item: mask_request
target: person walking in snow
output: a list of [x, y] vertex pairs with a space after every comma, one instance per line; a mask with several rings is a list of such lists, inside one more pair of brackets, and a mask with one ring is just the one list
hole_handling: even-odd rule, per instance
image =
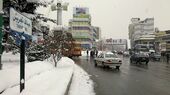
[[169, 54], [166, 55], [167, 59], [167, 63], [169, 63]]
[[86, 54], [87, 52], [87, 57], [89, 54], [89, 50], [87, 48]]

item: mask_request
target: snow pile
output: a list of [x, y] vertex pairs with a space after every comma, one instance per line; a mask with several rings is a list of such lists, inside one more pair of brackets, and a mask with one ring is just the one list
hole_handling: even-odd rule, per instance
[[[19, 71], [20, 70], [19, 65], [17, 65], [13, 67], [1, 70], [0, 73], [1, 78], [0, 79], [0, 92], [2, 92], [0, 95], [60, 95], [64, 95], [71, 78], [72, 74], [74, 73], [69, 94], [70, 95], [95, 95], [93, 88], [93, 83], [88, 74], [82, 69], [78, 66], [74, 64], [74, 61], [66, 57], [62, 57], [60, 61], [58, 61], [57, 68], [54, 67], [53, 59], [51, 58], [45, 61], [36, 61], [28, 63], [27, 62], [25, 66], [26, 68], [25, 84], [25, 88], [21, 94], [20, 94], [19, 81], [20, 76], [18, 75], [20, 74]], [[11, 55], [9, 53], [9, 58], [11, 58], [11, 61], [14, 57], [14, 60], [16, 56], [10, 57]]]
[[90, 78], [88, 74], [82, 69], [78, 66], [76, 65], [75, 67], [73, 79], [71, 86], [71, 88], [69, 92], [69, 95], [95, 95], [94, 89], [93, 86], [94, 86], [93, 82]]
[[[14, 68], [1, 70], [0, 73], [1, 78], [0, 79], [0, 92], [1, 92], [7, 89], [8, 88], [18, 85], [19, 85], [20, 75], [20, 69], [19, 65], [15, 67]], [[51, 69], [54, 68], [52, 65], [45, 62], [35, 61], [37, 62], [33, 62], [25, 64], [25, 75], [26, 73], [25, 79], [27, 80], [38, 74], [39, 74], [43, 72]]]
[[[64, 57], [58, 62], [58, 66], [59, 67], [55, 68], [54, 67], [51, 63], [47, 62], [42, 62], [38, 61], [30, 63], [26, 63], [28, 64], [26, 65], [31, 64], [29, 68], [29, 66], [26, 66], [29, 73], [26, 72], [26, 80], [25, 89], [22, 93], [22, 95], [64, 95], [65, 92], [68, 84], [72, 75], [74, 69], [74, 63], [71, 59]], [[12, 86], [14, 87], [8, 86], [9, 89], [5, 90], [2, 94], [3, 95], [19, 95], [19, 85], [16, 85], [16, 84]], [[43, 68], [46, 67], [46, 69], [44, 72], [42, 69], [41, 72], [33, 75], [34, 72], [38, 72], [35, 70], [30, 68], [35, 68], [39, 69], [38, 71]], [[8, 83], [9, 82], [12, 84], [16, 83], [16, 80], [19, 80], [19, 75], [14, 79], [14, 78], [9, 81], [8, 79]], [[2, 80], [0, 82], [4, 81], [5, 85], [7, 82], [3, 80]], [[27, 76], [31, 76], [32, 75], [34, 76], [27, 78]], [[46, 66], [44, 66], [41, 65], [46, 64]], [[33, 74], [28, 74], [31, 73]], [[5, 77], [4, 75], [3, 77]], [[17, 77], [18, 79], [16, 79]], [[12, 88], [9, 88], [10, 87]]]
[[13, 52], [7, 52], [9, 53], [4, 52], [2, 55], [2, 59], [3, 69], [11, 68], [15, 66], [19, 65], [20, 61], [20, 54], [18, 53], [14, 55], [14, 54], [11, 53]]
[[14, 55], [14, 54], [11, 53], [13, 52], [7, 52], [9, 53], [4, 52], [2, 55], [2, 63], [4, 61], [5, 62], [9, 62], [16, 61], [20, 60], [20, 54], [18, 53]]

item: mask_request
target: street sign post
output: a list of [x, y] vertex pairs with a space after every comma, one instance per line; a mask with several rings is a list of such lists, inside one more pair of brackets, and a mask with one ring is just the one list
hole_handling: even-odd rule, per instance
[[22, 92], [22, 91], [25, 87], [25, 38], [22, 37], [21, 39], [20, 52], [20, 92]]
[[0, 71], [2, 68], [1, 58], [3, 50], [2, 49], [2, 34], [3, 36], [2, 32], [3, 20], [3, 18], [1, 14], [0, 15]]
[[3, 18], [1, 13], [2, 13], [3, 4], [3, 0], [0, 0], [0, 71], [2, 68], [1, 58], [2, 54], [2, 28], [3, 22]]
[[29, 35], [33, 34], [32, 33], [32, 21], [18, 12], [12, 8], [10, 8], [10, 29], [13, 31], [21, 32], [22, 34], [20, 36], [21, 43], [20, 46], [20, 92], [22, 92], [22, 91], [25, 87], [25, 37], [22, 35], [25, 33]]

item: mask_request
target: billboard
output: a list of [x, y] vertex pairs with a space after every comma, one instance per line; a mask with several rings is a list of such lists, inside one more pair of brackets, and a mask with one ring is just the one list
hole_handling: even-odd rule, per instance
[[74, 7], [73, 12], [73, 14], [78, 14], [76, 15], [85, 14], [89, 14], [89, 9], [85, 7]]
[[32, 21], [28, 18], [24, 16], [12, 8], [10, 8], [10, 29], [14, 31], [21, 32], [23, 32], [29, 35], [32, 35]]

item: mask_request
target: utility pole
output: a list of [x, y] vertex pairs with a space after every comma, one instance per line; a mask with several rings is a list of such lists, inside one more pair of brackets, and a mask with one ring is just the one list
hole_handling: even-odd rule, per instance
[[2, 65], [1, 60], [3, 50], [2, 49], [2, 36], [3, 38], [2, 34], [3, 36], [2, 32], [3, 20], [3, 15], [2, 17], [3, 11], [2, 12], [3, 6], [3, 0], [0, 0], [0, 71], [2, 69]]

